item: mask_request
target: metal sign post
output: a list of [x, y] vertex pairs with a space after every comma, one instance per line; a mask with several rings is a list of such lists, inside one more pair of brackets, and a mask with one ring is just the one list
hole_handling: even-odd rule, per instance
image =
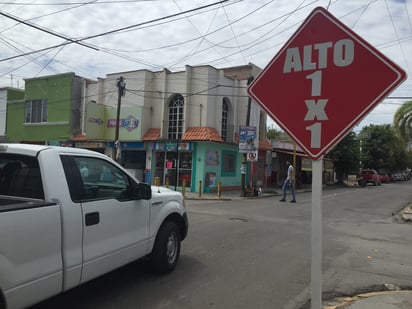
[[312, 206], [311, 210], [312, 214], [311, 221], [311, 309], [317, 309], [322, 308], [322, 180], [323, 158], [316, 160], [312, 160]]

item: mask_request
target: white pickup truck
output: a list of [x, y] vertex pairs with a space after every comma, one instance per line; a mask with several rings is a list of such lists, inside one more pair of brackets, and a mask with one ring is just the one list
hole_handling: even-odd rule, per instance
[[88, 150], [62, 147], [15, 144], [0, 144], [0, 309], [24, 308], [79, 285], [139, 258], [148, 256], [155, 271], [162, 273], [173, 271], [179, 259], [181, 242], [187, 236], [188, 222], [182, 194], [164, 188], [152, 187], [148, 184], [140, 183], [128, 174], [121, 166], [105, 155]]

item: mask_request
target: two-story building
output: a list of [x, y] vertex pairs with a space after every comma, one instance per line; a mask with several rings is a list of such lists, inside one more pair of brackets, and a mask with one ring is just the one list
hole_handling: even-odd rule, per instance
[[[140, 180], [153, 183], [158, 179], [161, 184], [176, 188], [186, 184], [187, 190], [196, 191], [214, 191], [219, 181], [224, 189], [240, 188], [241, 180], [242, 155], [239, 151], [239, 127], [246, 125], [256, 127], [258, 151], [258, 160], [247, 165], [245, 186], [257, 185], [265, 186], [270, 175], [271, 157], [271, 145], [266, 139], [266, 115], [257, 104], [249, 100], [246, 90], [248, 79], [260, 73], [260, 68], [250, 64], [243, 66], [219, 69], [209, 66], [186, 66], [183, 71], [172, 72], [166, 69], [159, 71], [140, 70], [109, 74], [104, 78], [91, 80], [69, 73], [26, 79], [24, 96], [6, 99], [7, 120], [6, 125], [7, 141], [71, 146], [92, 149], [113, 156], [114, 152], [118, 105], [120, 106], [119, 125], [119, 161]], [[120, 96], [118, 82], [121, 76], [126, 84], [124, 96]]]
[[25, 91], [15, 100], [7, 99], [7, 120], [6, 129], [8, 141], [13, 142], [30, 143], [71, 146], [73, 136], [79, 133], [81, 129], [81, 121], [80, 114], [85, 86], [86, 79], [78, 76], [73, 73], [65, 73], [56, 75], [25, 79]]
[[[249, 164], [246, 184], [265, 185], [265, 172], [272, 158], [266, 154], [272, 149], [266, 138], [266, 115], [254, 102], [250, 103], [246, 92], [247, 80], [259, 73], [260, 69], [252, 64], [243, 66], [220, 69], [209, 66], [186, 66], [184, 71], [172, 72], [166, 69], [156, 72], [141, 70], [109, 74], [104, 78], [99, 78], [96, 83], [89, 83], [87, 89], [87, 103], [84, 109], [83, 135], [78, 137], [77, 146], [85, 147], [102, 139], [109, 141], [108, 146], [110, 150], [107, 154], [112, 154], [114, 149], [114, 132], [113, 127], [116, 123], [114, 116], [119, 102], [121, 103], [119, 137], [122, 164], [133, 172], [138, 179], [153, 183], [155, 178], [159, 179], [161, 185], [168, 185], [172, 187], [181, 187], [184, 181], [189, 190], [198, 191], [200, 182], [204, 191], [216, 190], [219, 181], [224, 189], [240, 188], [242, 156], [239, 152], [239, 126], [245, 125], [249, 118], [248, 125], [256, 127], [260, 150], [257, 162]], [[126, 83], [126, 95], [119, 98], [117, 84], [121, 76]]]

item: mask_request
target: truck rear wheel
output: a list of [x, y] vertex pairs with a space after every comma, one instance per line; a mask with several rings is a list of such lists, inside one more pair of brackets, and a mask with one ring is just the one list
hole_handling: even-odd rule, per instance
[[176, 266], [179, 258], [180, 252], [181, 242], [180, 231], [178, 225], [172, 221], [168, 221], [163, 224], [158, 233], [151, 256], [151, 263], [153, 270], [159, 273], [167, 273], [172, 271]]

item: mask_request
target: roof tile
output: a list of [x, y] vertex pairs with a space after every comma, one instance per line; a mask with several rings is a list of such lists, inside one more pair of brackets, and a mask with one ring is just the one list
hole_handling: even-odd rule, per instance
[[159, 139], [161, 130], [160, 128], [150, 128], [142, 139], [142, 141], [154, 141], [158, 139]]
[[183, 141], [206, 141], [219, 142], [223, 142], [223, 141], [216, 129], [209, 127], [192, 127], [187, 129], [182, 138]]

